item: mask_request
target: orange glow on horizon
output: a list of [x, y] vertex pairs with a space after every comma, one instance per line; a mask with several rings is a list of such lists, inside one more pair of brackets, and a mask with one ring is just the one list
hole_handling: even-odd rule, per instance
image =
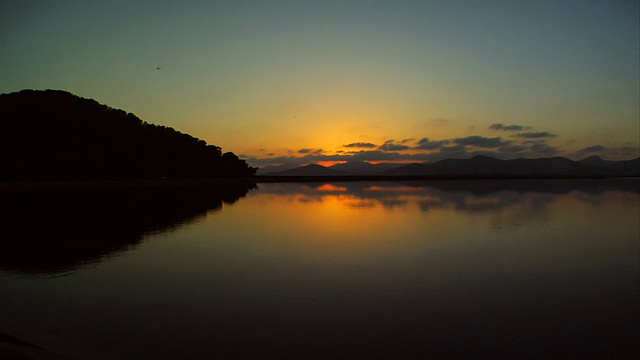
[[316, 164], [326, 167], [330, 167], [334, 165], [339, 164], [345, 163], [345, 161], [318, 161], [320, 162], [316, 162]]

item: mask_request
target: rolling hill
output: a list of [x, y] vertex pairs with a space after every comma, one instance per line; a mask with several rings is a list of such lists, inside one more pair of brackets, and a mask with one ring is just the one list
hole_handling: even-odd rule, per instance
[[614, 176], [640, 176], [640, 158], [626, 161], [612, 161], [604, 160], [598, 157], [592, 157], [577, 161], [561, 157], [530, 159], [519, 158], [521, 159], [504, 160], [478, 155], [468, 159], [446, 159], [430, 164], [424, 164], [414, 163], [405, 165], [401, 164], [387, 164], [373, 165], [368, 163], [352, 164], [348, 163], [325, 167], [313, 164], [283, 171], [268, 173], [268, 176], [375, 176], [390, 177], [398, 176], [407, 177], [531, 177], [591, 177]]
[[530, 159], [523, 158], [508, 160], [502, 160], [485, 156], [480, 155], [467, 159], [446, 159], [430, 164], [410, 164], [385, 171], [380, 175], [393, 176], [472, 176], [525, 177], [551, 177], [602, 176], [640, 176], [640, 158], [626, 161], [606, 161], [599, 158], [589, 158], [582, 161], [575, 161], [561, 157]]
[[221, 148], [168, 127], [150, 124], [130, 113], [103, 105], [91, 99], [85, 99], [64, 91], [52, 90], [40, 91], [24, 90], [19, 92], [0, 95], [0, 175], [0, 181], [110, 180], [174, 178], [179, 179], [237, 177], [249, 177], [255, 174], [256, 169], [252, 168], [231, 152], [222, 153]]

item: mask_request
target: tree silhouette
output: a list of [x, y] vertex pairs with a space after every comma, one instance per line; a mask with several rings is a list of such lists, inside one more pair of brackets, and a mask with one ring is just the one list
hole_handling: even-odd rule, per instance
[[232, 153], [222, 153], [221, 148], [168, 127], [150, 124], [143, 121], [133, 114], [101, 104], [91, 99], [85, 99], [63, 91], [51, 90], [42, 91], [25, 90], [0, 96], [0, 180], [58, 180], [196, 178], [246, 177], [253, 176], [257, 169], [251, 167]]

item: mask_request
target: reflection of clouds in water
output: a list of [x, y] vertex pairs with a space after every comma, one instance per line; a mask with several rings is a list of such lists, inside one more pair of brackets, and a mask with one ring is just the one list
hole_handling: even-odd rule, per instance
[[381, 205], [387, 209], [402, 208], [406, 208], [410, 203], [410, 201], [406, 199], [398, 198], [384, 198], [379, 200], [380, 205]]
[[492, 228], [497, 230], [506, 229], [512, 229], [519, 228], [527, 224], [536, 224], [536, 226], [544, 226], [550, 219], [550, 205], [558, 200], [558, 196], [554, 195], [540, 194], [527, 194], [527, 196], [516, 194], [521, 200], [512, 202], [503, 206], [495, 211], [492, 218], [491, 223]]
[[317, 191], [330, 192], [344, 192], [348, 191], [348, 188], [344, 186], [338, 186], [331, 184], [324, 184], [316, 188]]
[[308, 203], [321, 202], [323, 201], [323, 197], [321, 196], [314, 197], [310, 196], [300, 196], [296, 198], [296, 201], [300, 203]]
[[344, 200], [344, 203], [345, 207], [355, 209], [371, 209], [376, 207], [379, 205], [377, 201], [372, 200], [368, 199], [349, 198]]
[[576, 192], [572, 193], [573, 197], [582, 203], [593, 206], [598, 206], [603, 204], [609, 201], [615, 201], [624, 204], [630, 205], [634, 204], [638, 204], [638, 194], [631, 194], [627, 191], [615, 190], [617, 191], [610, 191], [608, 194], [608, 198], [604, 198], [598, 193], [592, 193]]
[[334, 202], [339, 208], [358, 209], [364, 210], [380, 207], [388, 211], [403, 211], [415, 207], [423, 212], [448, 210], [473, 216], [478, 215], [491, 215], [491, 227], [497, 230], [518, 228], [527, 224], [545, 224], [550, 220], [549, 207], [561, 197], [572, 197], [584, 204], [598, 205], [608, 200], [599, 195], [605, 192], [616, 192], [621, 201], [637, 201], [637, 196], [640, 192], [638, 182], [619, 180], [513, 180], [502, 181], [496, 180], [475, 180], [473, 181], [437, 181], [400, 183], [388, 182], [360, 182], [301, 184], [287, 187], [282, 184], [270, 185], [261, 188], [262, 193], [285, 195], [290, 202], [292, 194], [297, 202], [305, 204], [319, 204], [325, 202]]

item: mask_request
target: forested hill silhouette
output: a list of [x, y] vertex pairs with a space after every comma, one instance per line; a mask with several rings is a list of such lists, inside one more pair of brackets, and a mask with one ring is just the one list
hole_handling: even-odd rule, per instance
[[221, 148], [168, 127], [150, 124], [127, 112], [100, 104], [94, 100], [82, 98], [64, 91], [54, 90], [37, 91], [33, 90], [24, 90], [19, 92], [0, 95], [0, 181], [43, 180], [116, 180], [173, 178], [178, 179], [197, 178], [246, 177], [253, 176], [257, 170], [230, 152], [222, 153]]

